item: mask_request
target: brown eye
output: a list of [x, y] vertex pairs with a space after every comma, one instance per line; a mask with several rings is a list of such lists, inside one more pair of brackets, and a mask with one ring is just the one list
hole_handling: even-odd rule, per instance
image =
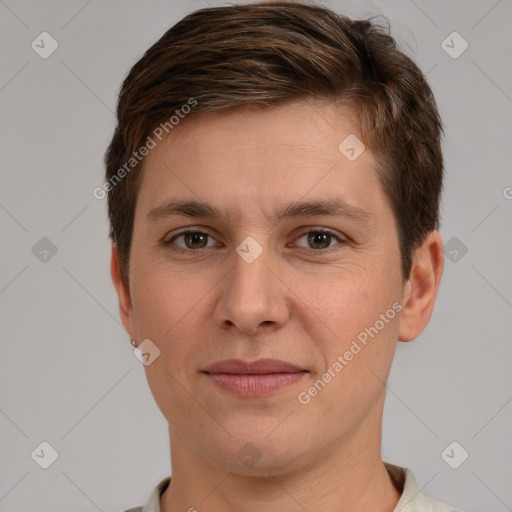
[[208, 235], [198, 232], [192, 232], [184, 234], [184, 240], [187, 247], [191, 249], [203, 248], [207, 245]]
[[[192, 251], [214, 246], [214, 239], [206, 233], [199, 231], [185, 231], [174, 236], [164, 243], [170, 247], [175, 246], [176, 250]], [[179, 244], [177, 240], [182, 240]]]
[[343, 245], [346, 241], [342, 237], [331, 231], [324, 228], [319, 228], [304, 233], [298, 240], [305, 239], [305, 244], [298, 243], [297, 246], [320, 251], [334, 247], [336, 245], [332, 242], [338, 242], [338, 245]]
[[332, 235], [328, 233], [318, 232], [309, 232], [307, 238], [308, 243], [312, 248], [319, 249], [324, 249], [329, 247], [332, 237]]

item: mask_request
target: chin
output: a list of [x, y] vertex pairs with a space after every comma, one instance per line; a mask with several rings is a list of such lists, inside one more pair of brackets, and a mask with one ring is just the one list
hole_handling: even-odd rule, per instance
[[[277, 437], [272, 440], [265, 437], [269, 434], [265, 433], [259, 436], [251, 435], [252, 441], [237, 441], [236, 445], [242, 448], [233, 450], [233, 443], [228, 447], [219, 446], [219, 452], [212, 454], [212, 463], [220, 469], [239, 475], [261, 478], [265, 478], [287, 474], [302, 467], [307, 464], [307, 454], [299, 447], [304, 445], [295, 439], [294, 446], [286, 446], [283, 441]], [[244, 435], [242, 439], [246, 439], [250, 436]]]

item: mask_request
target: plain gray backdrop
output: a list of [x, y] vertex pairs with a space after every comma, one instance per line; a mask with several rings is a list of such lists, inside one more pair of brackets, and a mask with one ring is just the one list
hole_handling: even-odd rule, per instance
[[[112, 134], [118, 89], [127, 72], [149, 46], [182, 17], [195, 9], [223, 4], [213, 0], [177, 1], [48, 1], [0, 0], [1, 31], [0, 106], [1, 185], [0, 190], [1, 254], [0, 289], [1, 329], [0, 386], [0, 510], [9, 512], [118, 511], [142, 503], [159, 480], [171, 474], [167, 424], [153, 400], [143, 371], [119, 319], [117, 301], [109, 274], [110, 248], [105, 200], [95, 200], [91, 191], [103, 182], [103, 155]], [[388, 386], [383, 433], [383, 459], [410, 468], [425, 494], [468, 512], [512, 510], [512, 350], [510, 340], [512, 312], [511, 220], [512, 196], [511, 154], [512, 134], [512, 1], [437, 1], [415, 0], [368, 2], [332, 0], [321, 3], [349, 16], [365, 18], [379, 13], [387, 16], [404, 51], [415, 59], [427, 76], [436, 96], [445, 127], [446, 176], [441, 231], [445, 245], [446, 267], [432, 320], [420, 337], [412, 343], [399, 343]], [[42, 443], [49, 443], [59, 456], [47, 469], [40, 468], [42, 450], [48, 458], [52, 449]], [[43, 59], [55, 43], [59, 48]]]

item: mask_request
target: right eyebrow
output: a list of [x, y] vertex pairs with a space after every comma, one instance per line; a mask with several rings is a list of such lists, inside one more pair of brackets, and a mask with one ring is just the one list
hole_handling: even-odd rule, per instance
[[212, 205], [201, 201], [191, 200], [170, 200], [154, 208], [148, 213], [146, 218], [151, 222], [176, 215], [189, 216], [187, 217], [221, 218], [222, 216], [219, 210]]

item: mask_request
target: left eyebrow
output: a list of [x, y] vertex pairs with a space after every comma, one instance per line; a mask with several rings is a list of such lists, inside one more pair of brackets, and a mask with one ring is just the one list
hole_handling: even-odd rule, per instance
[[[339, 198], [333, 198], [324, 200], [308, 201], [298, 201], [276, 208], [270, 217], [276, 222], [289, 218], [313, 216], [335, 216], [362, 223], [367, 225], [371, 220], [371, 215], [366, 211], [360, 208], [350, 204]], [[150, 222], [154, 222], [162, 218], [166, 218], [177, 215], [180, 216], [195, 217], [215, 219], [227, 218], [227, 215], [222, 215], [221, 211], [213, 205], [203, 201], [191, 200], [175, 200], [174, 199], [165, 202], [149, 211], [146, 218]]]
[[333, 216], [345, 218], [367, 224], [371, 219], [370, 214], [364, 210], [348, 203], [341, 199], [334, 198], [322, 200], [305, 202], [298, 201], [289, 204], [277, 209], [273, 214], [273, 218], [278, 221], [288, 218], [312, 216]]

